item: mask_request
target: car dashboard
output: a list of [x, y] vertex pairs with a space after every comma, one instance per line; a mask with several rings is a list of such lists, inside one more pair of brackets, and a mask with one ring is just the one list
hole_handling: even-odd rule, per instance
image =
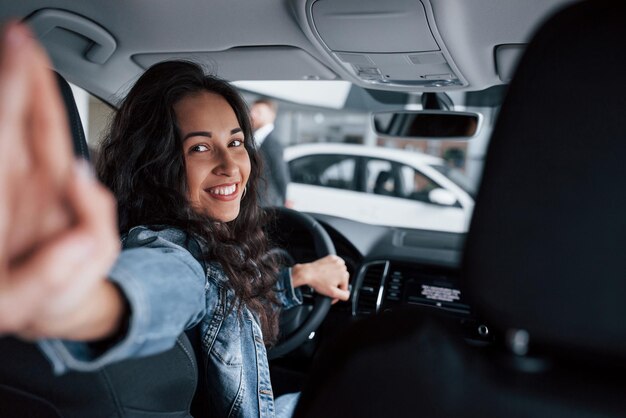
[[[351, 296], [348, 301], [335, 303], [318, 329], [309, 336], [309, 340], [284, 357], [273, 360], [269, 365], [276, 395], [300, 390], [311, 370], [316, 355], [328, 343], [332, 342], [357, 321], [366, 321], [376, 315], [384, 315], [399, 311], [408, 311], [412, 314], [433, 317], [448, 324], [450, 329], [472, 346], [489, 346], [495, 339], [488, 325], [476, 317], [464, 294], [460, 265], [465, 241], [465, 234], [372, 225], [325, 214], [308, 213], [320, 223], [331, 239], [337, 255], [344, 259], [350, 276]], [[314, 251], [315, 245], [309, 233], [295, 225], [290, 225], [281, 232], [288, 243], [273, 240], [289, 250], [290, 255], [299, 262], [313, 261], [320, 256]], [[316, 297], [310, 288], [302, 291], [305, 304], [311, 304]]]
[[488, 325], [475, 316], [464, 293], [460, 266], [465, 238], [465, 234], [423, 230], [415, 230], [363, 224], [358, 222], [321, 214], [311, 214], [321, 223], [333, 240], [338, 255], [346, 261], [351, 277], [351, 298], [349, 302], [336, 304], [332, 309], [337, 313], [349, 314], [351, 321], [363, 319], [376, 314], [383, 314], [396, 310], [413, 310], [417, 313], [446, 317], [458, 324], [460, 331], [469, 342], [484, 344], [491, 342], [492, 338]]

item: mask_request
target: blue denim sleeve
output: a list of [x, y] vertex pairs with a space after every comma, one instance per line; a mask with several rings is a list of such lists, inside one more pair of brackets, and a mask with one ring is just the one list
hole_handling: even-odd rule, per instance
[[302, 304], [302, 295], [299, 289], [294, 289], [291, 276], [291, 268], [283, 268], [279, 273], [276, 288], [276, 294], [283, 309], [287, 309]]
[[180, 334], [200, 321], [205, 312], [205, 275], [203, 266], [189, 253], [187, 236], [182, 231], [171, 229], [153, 231], [144, 227], [137, 227], [130, 231], [124, 243], [124, 248], [109, 274], [109, 279], [117, 284], [127, 299], [130, 309], [129, 327], [126, 336], [114, 346], [96, 356], [89, 349], [88, 343], [50, 339], [37, 342], [40, 348], [52, 363], [55, 373], [60, 374], [69, 370], [84, 371], [91, 371], [120, 360], [148, 355], [164, 351], [174, 346], [176, 340]]

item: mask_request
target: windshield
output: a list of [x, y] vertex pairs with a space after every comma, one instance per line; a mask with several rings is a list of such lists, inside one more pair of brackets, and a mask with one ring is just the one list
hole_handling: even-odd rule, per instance
[[[388, 110], [421, 109], [420, 97], [404, 93], [366, 90], [343, 81], [257, 81], [235, 83], [250, 107], [259, 99], [269, 99], [278, 106], [271, 135], [284, 149], [283, 159], [290, 181], [286, 188], [286, 205], [300, 211], [331, 215], [369, 224], [462, 233], [467, 231], [486, 147], [497, 108], [493, 92], [463, 93], [450, 94], [456, 110], [480, 113], [482, 122], [478, 134], [466, 141], [453, 140], [403, 139], [376, 135], [372, 126], [372, 112]], [[86, 129], [93, 142], [102, 136], [95, 131], [106, 126], [98, 121], [108, 119], [104, 117], [93, 119]], [[112, 111], [90, 98], [89, 113], [103, 113]]]
[[345, 82], [256, 81], [235, 83], [250, 106], [260, 99], [270, 99], [278, 105], [272, 134], [284, 147], [284, 159], [290, 179], [286, 195], [286, 204], [296, 210], [331, 215], [371, 224], [417, 229], [464, 233], [468, 227], [485, 151], [497, 107], [493, 92], [452, 93], [453, 110], [479, 113], [482, 121], [479, 132], [469, 140], [427, 139], [410, 139], [378, 136], [372, 126], [372, 112], [384, 110], [421, 109], [420, 96], [403, 93], [365, 90]]

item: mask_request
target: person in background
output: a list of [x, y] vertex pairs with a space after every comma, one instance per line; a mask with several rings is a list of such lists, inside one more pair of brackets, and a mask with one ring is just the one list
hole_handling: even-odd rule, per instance
[[290, 180], [288, 168], [286, 163], [283, 158], [283, 147], [280, 141], [276, 136], [274, 129], [274, 124], [277, 114], [278, 104], [273, 100], [265, 98], [255, 100], [251, 107], [250, 112], [256, 145], [262, 157], [263, 162], [262, 183], [259, 192], [260, 202], [261, 206], [284, 206], [291, 207], [290, 203], [287, 199], [287, 186]]

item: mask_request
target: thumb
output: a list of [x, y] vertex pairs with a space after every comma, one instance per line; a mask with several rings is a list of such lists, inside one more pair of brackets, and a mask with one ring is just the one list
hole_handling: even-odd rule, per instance
[[326, 295], [332, 298], [337, 299], [344, 301], [348, 300], [350, 296], [350, 292], [348, 290], [344, 290], [334, 287], [336, 288], [331, 288], [329, 293], [330, 294]]

